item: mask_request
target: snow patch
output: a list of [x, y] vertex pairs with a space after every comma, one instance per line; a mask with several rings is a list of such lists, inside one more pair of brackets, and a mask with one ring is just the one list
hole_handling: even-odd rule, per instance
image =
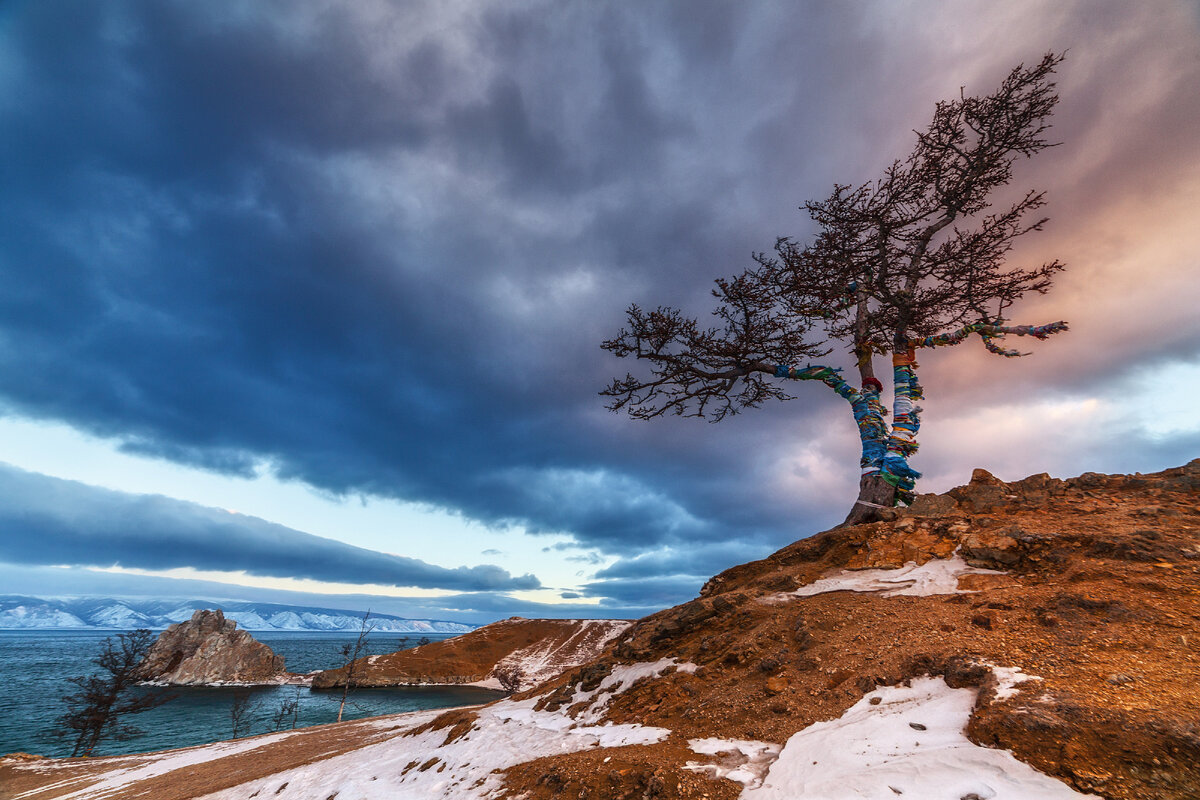
[[1001, 575], [1006, 573], [1002, 571], [971, 567], [956, 552], [950, 559], [933, 559], [919, 566], [910, 560], [902, 568], [889, 569], [844, 570], [834, 575], [817, 580], [792, 592], [773, 595], [767, 598], [768, 602], [838, 591], [880, 592], [883, 597], [902, 596], [924, 596], [969, 593], [958, 588], [958, 580], [961, 575], [978, 574]]
[[584, 723], [596, 723], [603, 717], [609, 703], [614, 698], [624, 692], [639, 680], [657, 678], [670, 668], [674, 668], [677, 672], [694, 673], [698, 666], [690, 662], [678, 663], [677, 658], [665, 658], [655, 662], [647, 662], [630, 665], [617, 665], [595, 690], [588, 692], [577, 690], [573, 696], [570, 706], [589, 701], [590, 705], [577, 716], [577, 720]]
[[925, 677], [911, 680], [911, 686], [877, 687], [837, 719], [812, 725], [790, 737], [759, 787], [745, 789], [741, 800], [847, 800], [851, 798], [920, 798], [924, 800], [957, 800], [972, 793], [983, 800], [1018, 798], [1025, 800], [1078, 800], [1097, 796], [1085, 795], [1017, 760], [1010, 752], [979, 747], [966, 738], [965, 729], [978, 695], [978, 689], [952, 689], [940, 678]]
[[995, 698], [999, 700], [1005, 700], [1015, 696], [1020, 690], [1015, 686], [1030, 681], [1042, 681], [1041, 677], [1024, 674], [1019, 667], [998, 667], [992, 666], [992, 670], [998, 680], [998, 685], [995, 690]]
[[750, 740], [726, 740], [714, 738], [688, 740], [689, 748], [698, 754], [717, 756], [719, 761], [703, 763], [692, 761], [686, 762], [684, 769], [707, 774], [711, 779], [723, 778], [740, 783], [747, 788], [760, 787], [771, 764], [777, 760], [782, 748], [779, 744]]
[[[128, 759], [134, 766], [105, 772], [99, 781], [72, 792], [56, 796], [58, 800], [102, 800], [119, 792], [130, 785], [201, 763], [257, 749], [279, 741], [301, 731], [288, 731], [245, 740], [220, 743], [166, 752], [159, 756], [135, 756]], [[44, 786], [13, 796], [13, 800], [50, 792], [56, 789], [67, 789], [79, 782], [80, 778], [76, 776], [55, 784]]]
[[[632, 724], [592, 724], [569, 717], [565, 711], [536, 711], [538, 697], [520, 701], [504, 700], [476, 709], [477, 718], [468, 732], [448, 743], [446, 729], [410, 734], [411, 726], [387, 741], [205, 796], [202, 800], [241, 800], [254, 794], [285, 800], [306, 800], [334, 795], [364, 800], [395, 800], [405, 798], [456, 800], [493, 797], [502, 788], [502, 771], [533, 759], [594, 748], [652, 744], [668, 737], [669, 729]], [[692, 665], [675, 665], [673, 659], [653, 664], [627, 666], [592, 692], [581, 693], [586, 700], [604, 694], [604, 703], [642, 677], [656, 676], [672, 665], [683, 670]]]

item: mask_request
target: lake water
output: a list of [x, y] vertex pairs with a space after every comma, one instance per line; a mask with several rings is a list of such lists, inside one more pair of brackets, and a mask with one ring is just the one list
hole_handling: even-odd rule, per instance
[[[60, 699], [75, 690], [68, 678], [94, 672], [90, 660], [96, 656], [104, 639], [117, 633], [110, 631], [0, 631], [0, 664], [5, 684], [0, 695], [0, 753], [27, 752], [63, 757], [71, 754], [72, 742], [54, 737], [56, 719], [66, 711]], [[195, 745], [232, 737], [230, 709], [237, 692], [250, 692], [246, 717], [251, 735], [274, 730], [272, 719], [285, 699], [299, 697], [298, 727], [335, 722], [342, 692], [312, 692], [303, 687], [261, 687], [201, 687], [168, 689], [177, 696], [165, 705], [124, 719], [145, 733], [130, 740], [103, 742], [96, 755], [121, 754]], [[465, 687], [401, 687], [386, 689], [358, 689], [351, 693], [343, 719], [349, 719], [408, 711], [479, 704], [503, 696], [495, 691]], [[286, 658], [288, 670], [299, 673], [341, 666], [340, 646], [353, 640], [356, 633], [254, 631], [252, 635]], [[372, 635], [368, 650], [371, 654], [392, 652], [405, 646], [415, 646], [422, 634], [389, 634]], [[445, 634], [430, 634], [431, 641], [452, 638]]]

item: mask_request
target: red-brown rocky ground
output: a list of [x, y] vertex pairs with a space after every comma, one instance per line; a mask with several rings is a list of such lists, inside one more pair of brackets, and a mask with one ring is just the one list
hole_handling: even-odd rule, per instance
[[[568, 708], [577, 686], [594, 687], [618, 664], [673, 658], [699, 666], [635, 684], [610, 702], [606, 719], [669, 728], [672, 735], [657, 744], [595, 749], [538, 759], [507, 769], [507, 786], [512, 796], [590, 798], [736, 798], [742, 787], [682, 769], [698, 756], [687, 748], [687, 739], [706, 737], [782, 742], [814, 722], [837, 718], [876, 684], [894, 684], [922, 674], [943, 675], [950, 685], [982, 687], [967, 733], [974, 742], [1011, 750], [1018, 758], [1080, 790], [1120, 800], [1192, 800], [1200, 796], [1200, 472], [1199, 461], [1153, 475], [1113, 476], [1090, 474], [1063, 481], [1041, 475], [1006, 484], [979, 470], [970, 484], [939, 496], [922, 496], [910, 510], [890, 512], [886, 521], [831, 531], [794, 543], [764, 560], [736, 567], [710, 580], [698, 599], [640, 620], [611, 645], [603, 656], [523, 695], [538, 698], [542, 708]], [[972, 593], [890, 597], [846, 590], [792, 598], [783, 594], [841, 571], [922, 563], [957, 552], [971, 564], [1003, 571], [1002, 575], [966, 575], [959, 585]], [[1042, 680], [1026, 682], [1012, 698], [999, 699], [990, 665], [1019, 668]], [[35, 767], [22, 762], [0, 761], [0, 786], [36, 783]], [[439, 722], [452, 732], [471, 728], [470, 712], [459, 710]], [[259, 771], [276, 770], [270, 746], [261, 750]], [[79, 763], [79, 770], [96, 770], [105, 760]]]
[[[975, 742], [1012, 750], [1017, 757], [1081, 790], [1128, 800], [1200, 798], [1200, 461], [1145, 477], [1086, 474], [1063, 482], [1041, 474], [1008, 485], [979, 470], [970, 484], [940, 496], [926, 496], [891, 520], [823, 533], [714, 577], [697, 600], [638, 621], [606, 660], [584, 669], [600, 670], [613, 661], [650, 661], [668, 654], [702, 666], [697, 672], [635, 687], [614, 701], [609, 720], [636, 721], [670, 728], [681, 738], [716, 737], [781, 741], [813, 722], [837, 717], [876, 684], [893, 684], [919, 674], [945, 675], [952, 685], [987, 684], [994, 679], [974, 662], [1016, 667], [1044, 679], [1007, 702], [986, 703], [986, 690], [968, 731]], [[914, 597], [884, 597], [874, 593], [834, 592], [777, 603], [760, 602], [840, 569], [895, 566], [947, 556], [958, 548], [970, 564], [1007, 571], [1008, 575], [963, 578], [977, 593]], [[572, 796], [584, 787], [595, 797], [607, 796], [584, 753], [521, 767], [520, 774], [555, 775], [536, 796]], [[649, 770], [656, 760], [647, 757], [645, 773], [671, 787], [680, 773]], [[565, 686], [581, 679], [582, 669], [558, 681]]]

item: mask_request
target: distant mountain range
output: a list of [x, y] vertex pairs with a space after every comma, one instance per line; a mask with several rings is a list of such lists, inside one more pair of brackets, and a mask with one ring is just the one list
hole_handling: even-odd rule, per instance
[[[139, 600], [91, 597], [81, 598], [43, 598], [0, 594], [0, 629], [98, 629], [127, 630], [137, 628], [161, 629], [190, 618], [196, 609], [222, 609], [227, 618], [235, 620], [241, 628], [254, 631], [357, 631], [361, 625], [362, 613], [347, 610], [235, 601], [160, 599]], [[404, 633], [456, 633], [474, 630], [476, 626], [452, 621], [409, 619], [383, 614], [371, 613], [374, 631]]]

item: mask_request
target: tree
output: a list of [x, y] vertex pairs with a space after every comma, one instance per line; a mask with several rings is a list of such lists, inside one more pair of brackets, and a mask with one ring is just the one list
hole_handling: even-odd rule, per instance
[[139, 736], [143, 731], [123, 722], [123, 718], [154, 708], [170, 700], [172, 696], [162, 693], [139, 692], [135, 688], [140, 680], [140, 666], [155, 638], [148, 629], [139, 629], [103, 640], [100, 653], [92, 662], [100, 669], [98, 673], [68, 679], [80, 690], [63, 698], [68, 711], [57, 719], [57, 734], [63, 738], [74, 737], [72, 756], [91, 756], [103, 739], [109, 738], [121, 740]]
[[338, 723], [342, 721], [345, 706], [356, 676], [360, 658], [366, 651], [368, 644], [368, 637], [374, 627], [373, 623], [368, 623], [370, 613], [369, 609], [363, 616], [357, 638], [353, 644], [347, 643], [342, 646], [341, 651], [345, 673], [345, 680], [337, 718]]
[[272, 718], [272, 730], [281, 731], [286, 728], [295, 729], [297, 724], [300, 704], [300, 694], [301, 690], [299, 686], [294, 686], [292, 695], [282, 699]]
[[246, 719], [246, 715], [249, 710], [251, 694], [249, 690], [239, 690], [234, 693], [230, 708], [230, 716], [232, 731], [232, 740], [240, 738], [249, 732], [250, 720]]
[[492, 672], [504, 691], [510, 694], [514, 693], [520, 690], [525, 681], [525, 676], [523, 671], [518, 667], [514, 665], [499, 666]]
[[[1049, 53], [1034, 67], [1016, 66], [993, 94], [937, 102], [932, 119], [905, 160], [893, 162], [878, 180], [858, 186], [836, 185], [827, 199], [804, 204], [819, 231], [804, 247], [787, 236], [777, 240], [773, 253], [754, 253], [755, 265], [736, 278], [716, 280], [718, 327], [704, 328], [675, 308], [627, 309], [627, 327], [601, 346], [619, 357], [633, 357], [650, 362], [651, 376], [616, 378], [602, 394], [614, 399], [606, 407], [645, 420], [668, 414], [720, 420], [770, 399], [789, 400], [784, 380], [819, 380], [849, 402], [862, 441], [859, 495], [843, 525], [877, 519], [880, 509], [911, 501], [918, 473], [907, 462], [916, 451], [922, 388], [917, 379], [916, 349], [956, 345], [976, 334], [989, 351], [1005, 358], [1027, 355], [999, 344], [1006, 335], [1043, 339], [1068, 327], [1063, 321], [1040, 326], [1007, 324], [1006, 313], [1024, 294], [1046, 292], [1063, 265], [1056, 260], [1030, 269], [1008, 267], [1007, 256], [1017, 238], [1042, 228], [1047, 219], [1030, 217], [1045, 204], [1044, 191], [1028, 191], [1002, 208], [993, 208], [993, 194], [1011, 181], [1013, 163], [1053, 145], [1045, 137], [1049, 117], [1058, 99], [1051, 77], [1063, 56]], [[833, 353], [834, 343], [844, 344], [858, 372], [860, 389], [843, 379], [840, 368], [811, 362]], [[893, 416], [889, 427], [874, 359], [892, 356]]]

